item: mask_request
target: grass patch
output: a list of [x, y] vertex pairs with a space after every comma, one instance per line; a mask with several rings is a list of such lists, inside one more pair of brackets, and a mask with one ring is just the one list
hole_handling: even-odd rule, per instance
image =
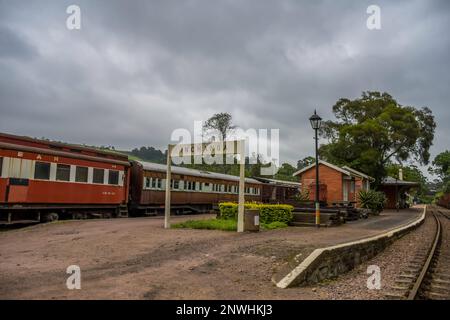
[[[172, 225], [172, 228], [180, 228], [201, 229], [217, 230], [230, 231], [237, 231], [237, 221], [232, 219], [207, 219], [205, 220], [190, 220]], [[261, 229], [271, 230], [280, 228], [284, 228], [288, 226], [286, 223], [282, 222], [275, 221], [268, 224], [261, 224]]]
[[269, 230], [282, 228], [288, 227], [287, 223], [283, 222], [276, 221], [266, 224], [261, 224], [261, 228]]
[[203, 229], [218, 230], [229, 231], [237, 231], [237, 223], [235, 220], [215, 219], [207, 219], [205, 220], [190, 220], [172, 225], [172, 228], [180, 228]]

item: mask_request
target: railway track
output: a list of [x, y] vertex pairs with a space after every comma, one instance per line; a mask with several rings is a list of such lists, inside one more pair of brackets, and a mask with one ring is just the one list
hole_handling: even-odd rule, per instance
[[392, 299], [405, 299], [409, 300], [424, 299], [441, 299], [446, 300], [450, 299], [450, 233], [450, 211], [439, 207], [431, 206], [428, 210], [430, 215], [429, 218], [433, 217], [436, 225], [435, 232], [432, 238], [430, 245], [421, 247], [416, 253], [408, 265], [395, 280], [395, 285], [391, 287], [391, 291], [386, 294], [387, 298]]

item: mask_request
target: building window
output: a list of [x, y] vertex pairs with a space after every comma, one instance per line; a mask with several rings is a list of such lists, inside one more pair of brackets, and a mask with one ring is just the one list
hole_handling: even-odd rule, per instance
[[87, 167], [83, 167], [77, 166], [76, 168], [75, 181], [78, 182], [85, 182], [85, 184], [88, 180], [88, 169]]
[[70, 181], [70, 165], [61, 164], [57, 164], [56, 179], [58, 181]]
[[113, 170], [109, 170], [108, 184], [113, 185], [118, 185], [119, 181], [119, 171]]
[[104, 169], [93, 168], [93, 183], [102, 184], [104, 183]]
[[34, 178], [36, 179], [49, 180], [50, 178], [50, 163], [40, 162], [36, 162], [35, 165], [35, 169]]
[[356, 181], [352, 180], [350, 186], [350, 192], [353, 193], [355, 192], [355, 182]]

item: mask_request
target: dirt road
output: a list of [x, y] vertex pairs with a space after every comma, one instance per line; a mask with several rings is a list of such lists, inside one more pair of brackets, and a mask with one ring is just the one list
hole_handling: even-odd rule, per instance
[[[387, 225], [399, 224], [413, 218], [417, 212], [411, 211], [401, 220], [396, 216], [385, 215], [335, 228], [290, 228], [252, 233], [239, 234], [232, 232], [209, 230], [163, 229], [163, 218], [140, 218], [101, 220], [69, 221], [38, 225], [28, 228], [0, 233], [0, 299], [316, 299], [322, 297], [309, 288], [278, 289], [271, 281], [273, 271], [299, 252], [310, 252], [314, 247], [352, 240], [380, 233], [380, 221], [386, 221]], [[66, 268], [70, 265], [78, 265], [81, 269], [81, 290], [68, 290], [66, 286]], [[203, 216], [177, 217], [173, 221], [197, 218], [210, 218]]]

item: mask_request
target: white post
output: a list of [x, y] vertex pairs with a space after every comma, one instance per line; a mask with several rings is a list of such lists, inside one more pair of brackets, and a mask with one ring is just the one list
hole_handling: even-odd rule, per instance
[[241, 140], [238, 144], [239, 149], [240, 161], [240, 171], [239, 192], [238, 215], [237, 227], [237, 231], [239, 232], [243, 232], [244, 230], [244, 212], [245, 194], [244, 196], [245, 188], [245, 140]]
[[166, 179], [165, 206], [165, 217], [164, 226], [166, 229], [170, 228], [170, 221], [171, 199], [171, 157], [172, 145], [168, 144], [167, 161]]

